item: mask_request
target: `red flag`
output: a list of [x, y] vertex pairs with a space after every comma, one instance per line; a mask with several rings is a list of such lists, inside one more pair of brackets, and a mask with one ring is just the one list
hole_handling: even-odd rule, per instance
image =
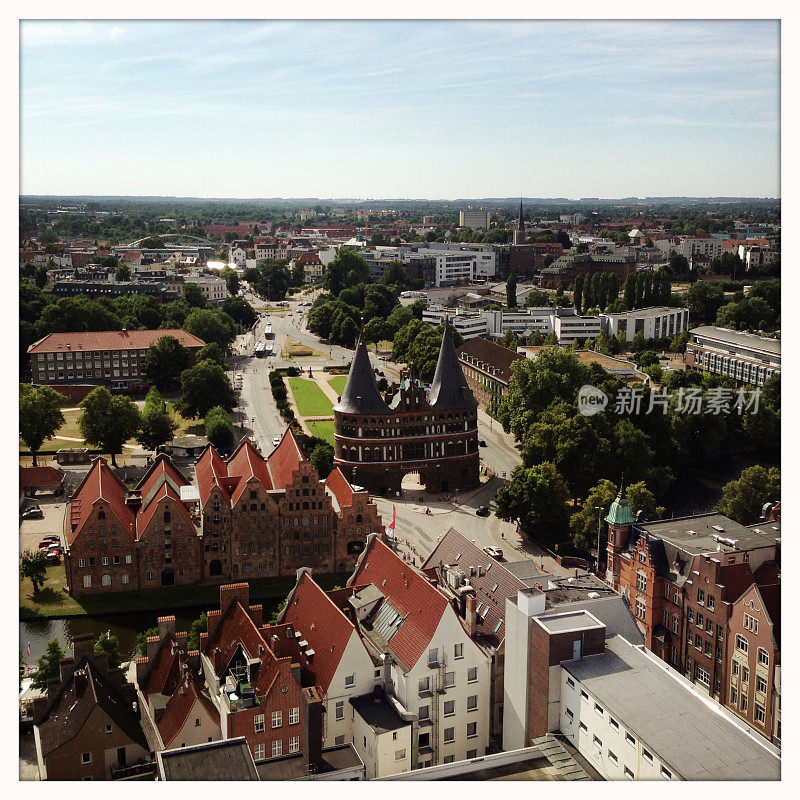
[[388, 527], [387, 532], [391, 531], [390, 535], [393, 539], [395, 537], [396, 517], [396, 508], [393, 504], [393, 516], [392, 521]]
[[30, 643], [31, 642], [28, 642], [26, 650], [26, 657], [30, 657], [31, 656]]

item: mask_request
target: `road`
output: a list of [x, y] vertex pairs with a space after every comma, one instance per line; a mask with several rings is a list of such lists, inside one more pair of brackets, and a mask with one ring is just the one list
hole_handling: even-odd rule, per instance
[[[419, 565], [450, 527], [454, 527], [481, 547], [494, 546], [502, 548], [506, 559], [511, 561], [532, 558], [553, 574], [567, 574], [565, 570], [541, 549], [522, 539], [514, 524], [501, 521], [493, 513], [493, 497], [508, 479], [513, 469], [522, 462], [512, 436], [483, 411], [479, 411], [479, 438], [487, 444], [480, 448], [482, 466], [489, 469], [480, 487], [456, 497], [428, 494], [410, 484], [400, 498], [374, 497], [385, 525], [389, 525], [395, 508], [398, 549]], [[243, 433], [254, 434], [259, 449], [267, 456], [273, 449], [272, 438], [282, 435], [286, 425], [277, 410], [268, 382], [268, 372], [278, 366], [294, 365], [305, 370], [332, 365], [346, 365], [352, 358], [353, 350], [324, 344], [306, 328], [307, 307], [300, 307], [297, 301], [289, 301], [289, 306], [281, 317], [273, 313], [259, 319], [255, 332], [238, 337], [234, 345], [238, 352], [235, 369], [243, 374], [239, 413]], [[262, 340], [266, 323], [271, 323], [274, 336], [272, 343], [276, 353], [280, 353], [288, 337], [324, 353], [324, 357], [307, 357], [291, 360], [275, 357], [258, 359], [249, 356], [255, 343]], [[379, 360], [373, 350], [369, 355], [373, 366], [385, 373], [389, 380], [397, 379], [403, 365]], [[490, 517], [479, 517], [475, 512], [480, 505], [490, 506]], [[254, 296], [247, 296], [248, 301], [257, 309], [261, 304]], [[313, 295], [304, 295], [303, 302], [313, 300]]]

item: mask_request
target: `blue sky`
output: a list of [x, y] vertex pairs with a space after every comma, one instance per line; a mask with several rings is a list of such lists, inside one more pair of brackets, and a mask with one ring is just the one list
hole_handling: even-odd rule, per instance
[[21, 26], [21, 192], [25, 194], [150, 194], [209, 197], [440, 198], [517, 196], [554, 197], [687, 195], [779, 196], [779, 23], [744, 21], [542, 22], [187, 22], [189, 21], [23, 22]]

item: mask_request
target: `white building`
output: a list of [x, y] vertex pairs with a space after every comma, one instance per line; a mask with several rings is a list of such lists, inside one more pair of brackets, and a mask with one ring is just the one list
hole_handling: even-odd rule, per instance
[[558, 308], [553, 315], [553, 330], [558, 340], [559, 345], [571, 345], [577, 340], [596, 339], [601, 331], [601, 322], [599, 316], [582, 316], [577, 314], [574, 309], [564, 309]]
[[482, 229], [487, 231], [490, 226], [490, 212], [486, 211], [466, 210], [461, 210], [459, 217], [459, 227], [468, 227], [474, 230]]
[[232, 245], [229, 249], [229, 260], [238, 267], [245, 268], [247, 259], [246, 249], [239, 245]]
[[678, 252], [685, 256], [689, 261], [698, 260], [712, 260], [722, 254], [723, 250], [723, 240], [710, 236], [700, 238], [688, 237], [682, 238], [677, 248]]
[[637, 333], [642, 333], [645, 339], [658, 339], [672, 337], [688, 329], [689, 319], [689, 310], [684, 308], [652, 307], [617, 313], [601, 313], [600, 317], [602, 329], [608, 336], [616, 337], [621, 330], [625, 332], [626, 341], [631, 342]]
[[775, 252], [767, 248], [759, 246], [749, 245], [745, 243], [738, 246], [738, 256], [744, 262], [745, 270], [757, 269], [770, 264], [775, 260], [776, 254]]
[[[475, 258], [474, 277], [482, 279], [495, 278], [497, 263], [497, 250], [490, 245], [466, 243], [435, 243], [420, 244], [416, 249], [417, 253], [434, 255], [440, 252], [451, 253], [474, 254]], [[387, 257], [401, 259], [411, 251], [406, 248], [394, 248], [398, 251], [396, 255], [381, 254], [383, 258]], [[391, 248], [377, 248], [387, 250]]]
[[219, 277], [207, 275], [186, 275], [184, 281], [182, 294], [185, 294], [185, 289], [189, 284], [193, 284], [199, 287], [208, 303], [215, 304], [219, 304], [228, 297], [227, 285], [225, 280]]

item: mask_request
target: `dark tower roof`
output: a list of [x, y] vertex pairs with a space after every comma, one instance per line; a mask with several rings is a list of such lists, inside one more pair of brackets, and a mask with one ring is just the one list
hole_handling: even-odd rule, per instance
[[450, 333], [449, 324], [446, 322], [436, 368], [428, 398], [429, 403], [433, 409], [438, 411], [455, 409], [474, 408], [478, 403], [471, 391], [464, 376]]
[[349, 374], [341, 397], [338, 403], [333, 406], [333, 411], [352, 414], [389, 414], [390, 410], [382, 398], [375, 382], [374, 375], [363, 338], [359, 336]]
[[523, 209], [522, 198], [520, 201], [520, 205], [518, 223], [518, 231], [524, 231], [525, 229], [523, 215]]

